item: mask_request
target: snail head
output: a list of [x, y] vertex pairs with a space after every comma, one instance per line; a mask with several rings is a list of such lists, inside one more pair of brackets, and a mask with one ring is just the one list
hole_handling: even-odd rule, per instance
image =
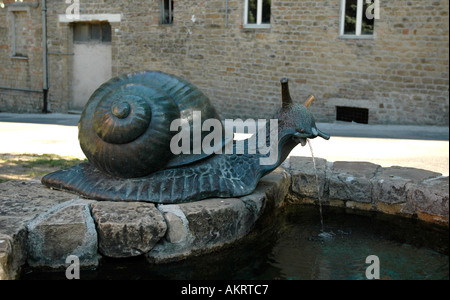
[[319, 136], [327, 140], [331, 138], [329, 135], [319, 130], [316, 125], [314, 117], [307, 107], [314, 101], [314, 96], [310, 96], [303, 105], [299, 104], [294, 104], [290, 95], [287, 78], [283, 78], [281, 81], [282, 91], [282, 107], [277, 116], [279, 123], [280, 131], [287, 135], [291, 136], [294, 141], [304, 146], [306, 145], [307, 139], [312, 139]]

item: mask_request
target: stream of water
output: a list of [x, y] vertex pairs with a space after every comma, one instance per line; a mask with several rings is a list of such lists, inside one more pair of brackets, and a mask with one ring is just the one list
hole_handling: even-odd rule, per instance
[[320, 217], [321, 227], [321, 234], [323, 234], [325, 238], [327, 234], [324, 230], [323, 214], [322, 207], [322, 201], [320, 189], [319, 179], [318, 175], [318, 171], [314, 154], [312, 146], [310, 139], [307, 139], [308, 144], [310, 149], [311, 154], [314, 168], [315, 172], [316, 185], [317, 189], [318, 198], [319, 206]]

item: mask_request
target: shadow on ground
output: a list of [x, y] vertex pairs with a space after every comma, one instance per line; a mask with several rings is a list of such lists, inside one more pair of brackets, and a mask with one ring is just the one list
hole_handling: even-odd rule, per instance
[[35, 154], [0, 154], [0, 183], [12, 180], [28, 180], [34, 178], [39, 178], [49, 173], [76, 165], [85, 161], [78, 158], [70, 156], [61, 156], [53, 154], [45, 154], [41, 155]]

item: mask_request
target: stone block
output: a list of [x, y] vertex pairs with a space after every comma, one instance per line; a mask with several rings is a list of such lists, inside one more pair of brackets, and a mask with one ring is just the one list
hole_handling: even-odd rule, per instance
[[289, 157], [289, 170], [291, 174], [291, 187], [292, 191], [302, 197], [318, 199], [323, 199], [327, 190], [327, 160], [320, 158], [316, 158], [316, 168], [314, 167], [314, 163], [311, 157]]
[[373, 186], [372, 195], [374, 202], [382, 202], [392, 204], [405, 203], [407, 200], [407, 193], [406, 193], [408, 184], [413, 183], [418, 183], [424, 180], [440, 176], [441, 174], [425, 170], [405, 167], [393, 166], [394, 167], [381, 168], [374, 178], [371, 181]]
[[80, 261], [80, 267], [92, 268], [98, 266], [99, 257], [97, 250], [97, 236], [94, 221], [90, 214], [89, 201], [80, 199], [76, 199], [55, 206], [32, 221], [27, 225], [28, 233], [28, 253], [27, 262], [32, 267], [60, 268], [67, 267], [66, 262], [66, 258], [71, 255], [77, 256]]
[[4, 225], [14, 227], [14, 233], [7, 235], [0, 233], [0, 280], [11, 280], [16, 279], [19, 277], [21, 269], [26, 260], [26, 238], [27, 236], [26, 229], [23, 223], [20, 219], [12, 218], [0, 218], [0, 228], [4, 229]]
[[212, 199], [186, 204], [179, 205], [189, 223], [189, 229], [194, 238], [194, 244], [196, 248], [219, 245], [233, 241], [247, 233], [251, 229], [243, 225], [252, 223], [253, 216], [246, 208], [244, 204], [240, 199], [231, 198], [225, 199]]
[[15, 271], [10, 262], [11, 260], [12, 255], [11, 242], [9, 238], [0, 236], [0, 280], [8, 280], [13, 279], [14, 275], [10, 273]]
[[442, 221], [448, 224], [449, 214], [449, 177], [445, 176], [422, 181], [418, 184], [411, 184], [407, 186], [407, 202], [401, 211], [408, 213], [421, 213], [436, 217], [436, 221]]
[[3, 241], [0, 246], [1, 250], [0, 259], [0, 279], [15, 279], [20, 273], [21, 268], [26, 263], [27, 249], [27, 223], [36, 218], [50, 209], [54, 206], [73, 199], [74, 195], [46, 188], [37, 180], [13, 180], [0, 184], [0, 240]]
[[167, 241], [171, 243], [178, 243], [185, 240], [186, 238], [186, 229], [187, 229], [184, 225], [183, 220], [178, 216], [170, 212], [167, 212], [164, 216], [168, 225], [169, 225], [167, 229], [166, 236]]
[[148, 260], [153, 263], [158, 263], [172, 261], [182, 259], [190, 255], [206, 253], [232, 243], [246, 235], [252, 229], [257, 216], [260, 212], [247, 207], [249, 202], [254, 202], [256, 207], [264, 207], [258, 203], [259, 199], [251, 199], [246, 196], [247, 206], [242, 200], [235, 198], [213, 199], [209, 199], [201, 201], [176, 205], [159, 205], [158, 208], [163, 212], [168, 224], [168, 233], [163, 241], [157, 245], [147, 255]]
[[347, 200], [364, 203], [372, 203], [372, 185], [371, 180], [375, 175], [377, 171], [381, 166], [372, 163], [364, 162], [334, 162], [328, 181], [329, 181], [329, 199]]
[[154, 204], [148, 203], [126, 202], [97, 202], [92, 204], [92, 213], [96, 222], [99, 239], [99, 251], [106, 256], [119, 258], [122, 257], [131, 257], [147, 253], [156, 245], [166, 232], [167, 226], [165, 221], [160, 211], [156, 208]]
[[181, 247], [188, 246], [192, 244], [193, 237], [190, 233], [189, 227], [189, 223], [184, 214], [181, 210], [179, 206], [174, 204], [166, 205], [161, 204], [157, 206], [158, 209], [163, 215], [167, 225], [165, 240], [173, 244], [177, 244]]
[[53, 206], [76, 198], [73, 194], [49, 189], [42, 185], [40, 181], [36, 180], [29, 180], [25, 181], [19, 180], [13, 180], [0, 184], [0, 216], [19, 217], [25, 221], [33, 219], [46, 211]]
[[15, 217], [19, 217], [25, 221], [33, 219], [46, 211], [56, 205], [77, 198], [73, 194], [49, 189], [42, 185], [40, 181], [36, 180], [31, 180], [25, 181], [19, 180], [15, 180], [0, 184], [0, 216]]
[[[245, 196], [239, 198], [243, 203], [246, 208], [250, 214], [251, 217], [247, 218], [248, 223], [252, 225], [263, 213], [265, 211], [268, 201], [272, 201], [272, 203], [276, 208], [277, 203], [276, 203], [268, 198], [273, 196], [267, 196], [268, 190], [272, 192], [275, 191], [272, 189], [273, 185], [268, 182], [259, 182], [252, 194]], [[274, 198], [270, 198], [270, 199], [274, 199]]]
[[[290, 184], [290, 175], [287, 171], [282, 168], [277, 168], [269, 174], [261, 178], [261, 181], [257, 184], [262, 186], [260, 187], [265, 190], [265, 195], [267, 198], [267, 200], [273, 202], [274, 206], [277, 207], [283, 205], [285, 199], [289, 192]], [[262, 211], [261, 205], [265, 204], [257, 194], [258, 192], [255, 190], [248, 199], [254, 199], [257, 203], [258, 207], [258, 213]], [[242, 197], [241, 196], [242, 201], [248, 198]]]
[[183, 222], [185, 219], [171, 212], [165, 212], [164, 216], [166, 220], [168, 227], [166, 234], [166, 238], [168, 242], [173, 243], [179, 243], [185, 241], [186, 241], [188, 234], [188, 229], [185, 222]]

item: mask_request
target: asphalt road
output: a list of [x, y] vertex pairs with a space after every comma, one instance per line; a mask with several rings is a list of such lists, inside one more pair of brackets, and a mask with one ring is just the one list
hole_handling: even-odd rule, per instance
[[[375, 163], [386, 167], [394, 165], [424, 169], [441, 173], [449, 176], [449, 127], [425, 126], [370, 125], [346, 123], [317, 123], [318, 128], [332, 136], [328, 141], [318, 138], [311, 141], [314, 156], [326, 159], [330, 161], [366, 161]], [[22, 114], [0, 113], [0, 153], [52, 153], [65, 156], [85, 157], [79, 146], [77, 124], [80, 116], [68, 114]], [[291, 155], [311, 157], [310, 148], [298, 146], [292, 151]]]

